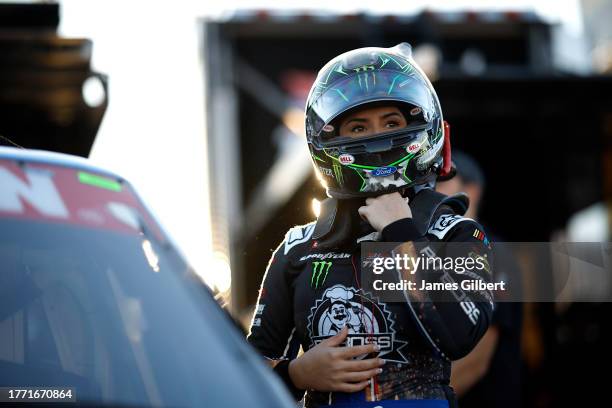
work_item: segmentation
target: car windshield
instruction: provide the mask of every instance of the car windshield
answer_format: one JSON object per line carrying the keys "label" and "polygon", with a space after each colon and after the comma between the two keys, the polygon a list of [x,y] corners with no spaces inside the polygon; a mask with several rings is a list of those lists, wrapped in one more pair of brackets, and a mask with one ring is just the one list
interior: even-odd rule
{"label": "car windshield", "polygon": [[[253,396],[253,389],[270,390],[269,378],[262,374],[263,364],[253,364],[257,358],[243,341],[238,331],[215,301],[210,291],[192,271],[162,232],[127,184],[120,180],[74,169],[30,164],[26,165],[8,161],[0,167],[0,387],[72,387],[78,403],[142,406],[242,406],[246,397],[256,406],[278,406],[266,392],[268,403],[260,405],[264,397]],[[227,393],[230,383],[234,391]]]}
{"label": "car windshield", "polygon": [[[142,405],[194,405],[194,401],[204,401],[201,389],[206,378],[204,370],[214,364],[214,356],[201,349],[202,341],[213,342],[203,323],[205,300],[211,298],[173,249],[138,235],[33,221],[0,219],[0,354],[0,377],[5,385],[9,379],[11,386],[74,386],[79,401],[98,401]],[[215,312],[215,308],[209,307],[205,310]]]}

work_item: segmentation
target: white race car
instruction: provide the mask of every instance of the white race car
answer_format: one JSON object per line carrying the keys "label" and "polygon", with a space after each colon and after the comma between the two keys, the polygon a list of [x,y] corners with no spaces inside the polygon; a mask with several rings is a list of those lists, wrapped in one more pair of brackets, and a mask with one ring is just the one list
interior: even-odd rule
{"label": "white race car", "polygon": [[92,166],[87,160],[60,154],[0,147],[0,402],[39,401],[67,402],[74,401],[81,405],[204,407],[288,407],[294,405],[281,384],[245,341],[240,333],[216,302],[207,288],[189,267],[127,181],[112,173]]}

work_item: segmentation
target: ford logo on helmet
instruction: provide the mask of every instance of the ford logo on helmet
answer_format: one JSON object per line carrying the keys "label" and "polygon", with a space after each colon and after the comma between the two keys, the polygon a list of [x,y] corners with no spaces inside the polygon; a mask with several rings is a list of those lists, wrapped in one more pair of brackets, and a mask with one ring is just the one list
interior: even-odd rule
{"label": "ford logo on helmet", "polygon": [[371,171],[370,175],[377,177],[382,177],[390,175],[396,172],[397,170],[398,169],[394,166],[387,166],[383,167],[379,167]]}

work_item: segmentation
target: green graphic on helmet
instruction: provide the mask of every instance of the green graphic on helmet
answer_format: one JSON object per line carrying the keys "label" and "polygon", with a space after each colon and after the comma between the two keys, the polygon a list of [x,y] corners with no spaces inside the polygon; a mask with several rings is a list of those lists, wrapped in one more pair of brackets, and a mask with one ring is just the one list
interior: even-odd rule
{"label": "green graphic on helmet", "polygon": [[[436,176],[435,168],[442,163],[441,151],[444,140],[441,109],[435,90],[412,58],[410,45],[404,43],[392,48],[362,48],[342,54],[327,63],[320,71],[311,89],[306,106],[306,131],[308,144],[315,164],[326,164],[333,169],[333,176],[325,179],[328,195],[338,198],[373,196],[432,181]],[[404,128],[358,137],[340,135],[339,131],[342,118],[359,109],[367,108],[369,104],[396,107],[407,120]]]}
{"label": "green graphic on helmet", "polygon": [[342,168],[340,164],[334,162],[333,165],[333,169],[335,178],[340,186],[344,183],[343,182]]}
{"label": "green graphic on helmet", "polygon": [[311,153],[311,155],[313,159],[314,160],[318,161],[325,162],[325,161],[313,153]]}

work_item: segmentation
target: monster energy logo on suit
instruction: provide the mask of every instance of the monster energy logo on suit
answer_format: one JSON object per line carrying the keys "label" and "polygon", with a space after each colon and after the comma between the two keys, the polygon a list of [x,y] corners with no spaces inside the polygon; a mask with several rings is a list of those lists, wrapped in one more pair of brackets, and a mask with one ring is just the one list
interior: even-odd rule
{"label": "monster energy logo on suit", "polygon": [[332,265],[332,261],[313,261],[312,264],[313,270],[312,268],[311,286],[315,288],[318,288],[324,283],[327,276]]}

